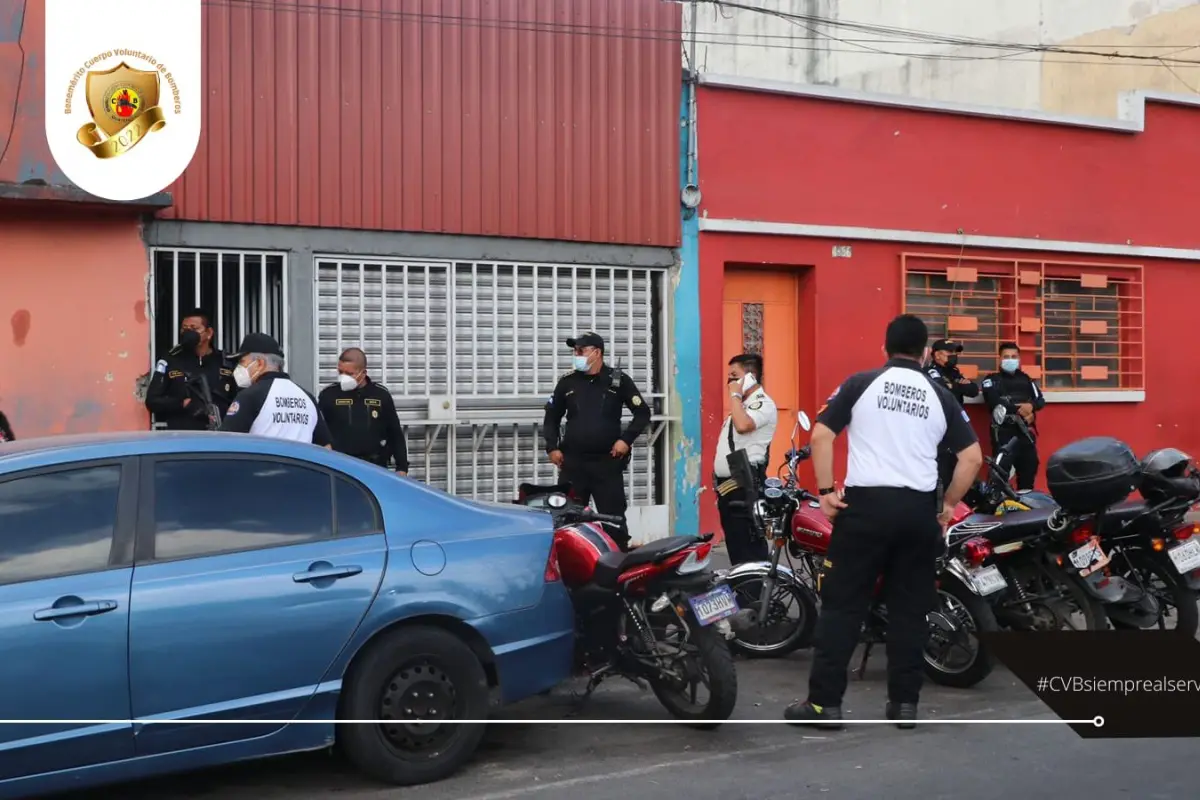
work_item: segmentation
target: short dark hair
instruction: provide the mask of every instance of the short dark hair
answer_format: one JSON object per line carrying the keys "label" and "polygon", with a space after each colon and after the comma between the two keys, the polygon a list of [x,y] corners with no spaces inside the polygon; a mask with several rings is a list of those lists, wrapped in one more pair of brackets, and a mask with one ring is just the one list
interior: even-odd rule
{"label": "short dark hair", "polygon": [[181,324],[185,320],[191,318],[200,318],[203,322],[205,328],[212,328],[211,319],[208,313],[204,310],[200,308],[193,308],[182,313],[179,320]]}
{"label": "short dark hair", "polygon": [[919,359],[924,355],[924,351],[928,343],[928,329],[926,324],[921,318],[911,314],[903,314],[894,318],[887,326],[885,336],[885,351],[889,357],[899,355]]}
{"label": "short dark hair", "polygon": [[1021,352],[1020,348],[1016,342],[1006,341],[1001,343],[997,352],[1001,353],[1005,350],[1011,349],[1015,350],[1019,353]]}
{"label": "short dark hair", "polygon": [[735,355],[728,363],[729,366],[737,365],[743,368],[746,372],[754,374],[760,384],[762,383],[763,361],[761,355],[750,353]]}
{"label": "short dark hair", "polygon": [[339,357],[339,362],[345,362],[352,363],[364,369],[367,367],[367,360],[365,352],[361,348],[354,347],[343,350]]}

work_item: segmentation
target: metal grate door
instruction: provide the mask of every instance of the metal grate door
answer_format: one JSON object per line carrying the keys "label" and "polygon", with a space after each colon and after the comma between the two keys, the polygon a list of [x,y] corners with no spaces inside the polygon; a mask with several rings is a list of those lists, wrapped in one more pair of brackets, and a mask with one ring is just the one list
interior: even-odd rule
{"label": "metal grate door", "polygon": [[477,500],[510,501],[521,481],[555,479],[542,449],[541,424],[544,404],[558,378],[570,368],[571,357],[562,340],[573,333],[594,329],[605,338],[608,361],[619,364],[638,384],[656,415],[648,434],[637,443],[627,478],[632,505],[663,505],[666,480],[659,473],[666,441],[663,317],[663,271],[635,268],[471,262],[386,261],[317,257],[317,374],[322,385],[335,379],[337,355],[347,346],[360,346],[366,351],[372,375],[391,390],[406,427],[414,476],[440,488]]}
{"label": "metal grate door", "polygon": [[180,316],[190,310],[200,308],[210,315],[214,331],[214,345],[226,353],[237,348],[245,334],[252,332],[265,332],[277,339],[286,350],[288,339],[288,310],[284,301],[287,264],[285,254],[276,252],[169,248],[151,248],[152,268],[148,289],[149,315],[152,327],[150,365],[178,343]]}

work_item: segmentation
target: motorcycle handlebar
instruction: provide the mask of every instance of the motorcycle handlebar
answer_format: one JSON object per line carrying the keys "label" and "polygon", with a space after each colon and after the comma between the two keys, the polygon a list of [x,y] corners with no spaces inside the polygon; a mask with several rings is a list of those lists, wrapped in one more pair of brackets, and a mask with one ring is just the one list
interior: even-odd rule
{"label": "motorcycle handlebar", "polygon": [[564,518],[568,518],[580,522],[597,522],[618,525],[623,524],[623,519],[619,516],[603,514],[586,509],[573,509],[571,510],[564,510],[561,515]]}

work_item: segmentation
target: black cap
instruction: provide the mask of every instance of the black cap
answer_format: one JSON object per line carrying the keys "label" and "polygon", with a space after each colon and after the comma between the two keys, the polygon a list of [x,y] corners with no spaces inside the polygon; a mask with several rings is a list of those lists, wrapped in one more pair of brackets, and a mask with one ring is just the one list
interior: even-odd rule
{"label": "black cap", "polygon": [[932,352],[944,351],[951,352],[960,353],[964,350],[962,345],[952,340],[940,339],[934,342],[931,348]]}
{"label": "black cap", "polygon": [[275,339],[266,333],[250,333],[243,340],[237,351],[227,355],[229,359],[237,360],[250,353],[258,353],[283,357],[283,352]]}
{"label": "black cap", "polygon": [[582,347],[593,347],[602,351],[604,350],[604,342],[602,338],[594,332],[587,332],[574,337],[566,339],[566,345],[571,348]]}

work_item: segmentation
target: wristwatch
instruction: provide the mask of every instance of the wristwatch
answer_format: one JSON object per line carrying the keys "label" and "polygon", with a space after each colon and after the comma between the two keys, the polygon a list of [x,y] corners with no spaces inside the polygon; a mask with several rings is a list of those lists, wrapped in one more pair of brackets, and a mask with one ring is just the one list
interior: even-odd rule
{"label": "wristwatch", "polygon": [[739,401],[743,399],[743,395],[735,392],[730,392],[730,396],[739,400]]}
{"label": "wristwatch", "polygon": [[836,488],[820,488],[818,491],[819,496],[824,496],[832,494],[836,492]]}

